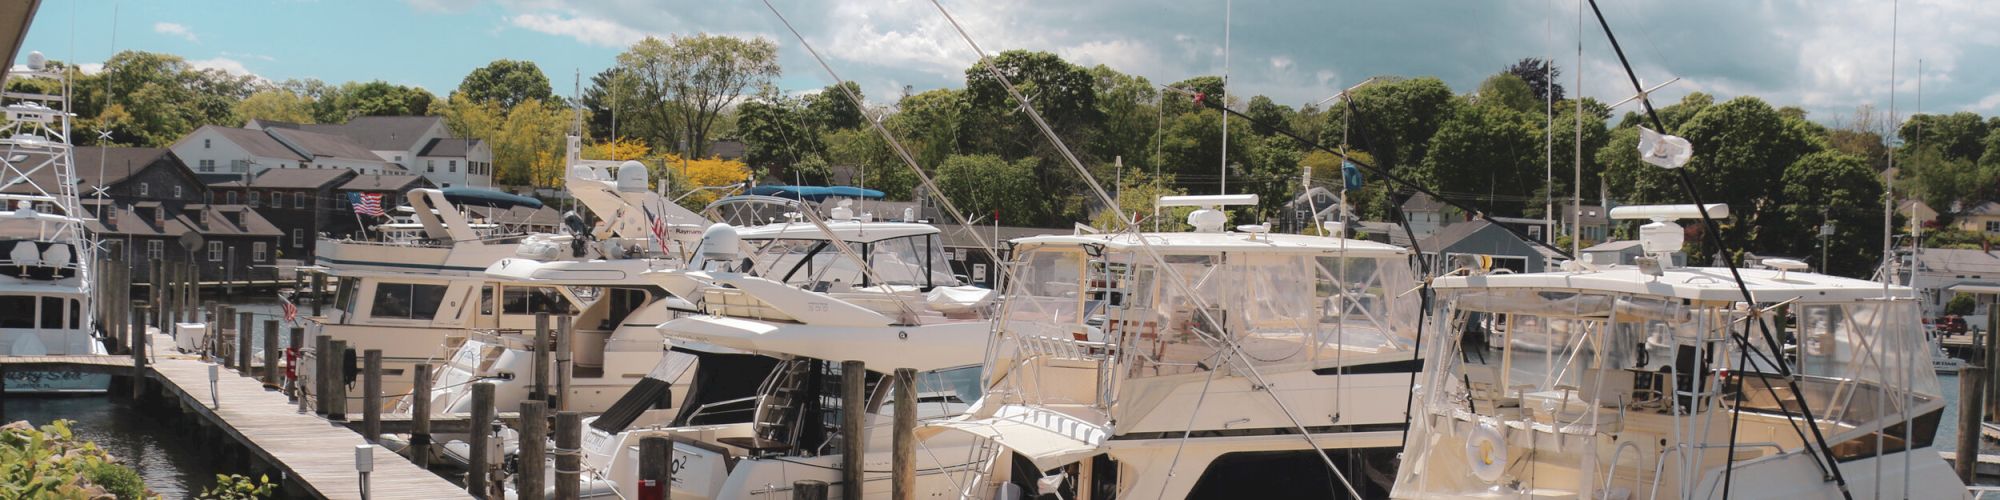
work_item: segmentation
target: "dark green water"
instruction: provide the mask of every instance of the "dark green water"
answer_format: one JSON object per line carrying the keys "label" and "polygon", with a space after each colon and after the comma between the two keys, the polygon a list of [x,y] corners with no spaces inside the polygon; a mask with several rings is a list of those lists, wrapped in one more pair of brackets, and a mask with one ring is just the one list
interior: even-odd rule
{"label": "dark green water", "polygon": [[166,498],[190,498],[214,484],[219,465],[212,457],[217,444],[196,442],[190,434],[148,414],[159,410],[136,406],[126,398],[109,395],[84,396],[13,396],[5,398],[5,421],[26,420],[39,427],[57,419],[74,420],[71,428],[79,439],[93,442],[137,471],[150,489]]}

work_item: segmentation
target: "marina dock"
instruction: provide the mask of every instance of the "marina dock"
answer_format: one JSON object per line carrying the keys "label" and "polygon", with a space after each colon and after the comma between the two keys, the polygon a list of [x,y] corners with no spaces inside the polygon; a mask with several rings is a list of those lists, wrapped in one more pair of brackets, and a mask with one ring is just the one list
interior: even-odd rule
{"label": "marina dock", "polygon": [[[150,355],[141,382],[174,400],[280,473],[271,478],[288,490],[319,498],[364,499],[355,465],[355,447],[370,443],[342,422],[333,422],[302,412],[282,393],[265,387],[259,380],[236,371],[218,368],[212,381],[209,373],[213,363],[161,348]],[[468,498],[462,488],[437,475],[416,466],[387,449],[375,445],[373,469],[368,478],[369,494],[365,498]],[[130,356],[0,356],[0,370],[68,371],[132,376],[133,364]],[[151,346],[173,345],[170,336],[153,334]]]}

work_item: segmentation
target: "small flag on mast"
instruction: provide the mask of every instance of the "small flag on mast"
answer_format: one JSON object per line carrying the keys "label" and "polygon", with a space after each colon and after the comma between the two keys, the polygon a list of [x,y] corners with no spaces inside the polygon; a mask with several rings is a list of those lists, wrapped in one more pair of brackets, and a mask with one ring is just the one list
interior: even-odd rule
{"label": "small flag on mast", "polygon": [[383,195],[379,193],[359,193],[349,192],[350,202],[356,214],[376,216],[385,216],[386,214],[381,205]]}
{"label": "small flag on mast", "polygon": [[288,295],[279,292],[278,297],[280,300],[283,313],[283,319],[288,323],[295,323],[298,311],[297,307],[290,299]]}

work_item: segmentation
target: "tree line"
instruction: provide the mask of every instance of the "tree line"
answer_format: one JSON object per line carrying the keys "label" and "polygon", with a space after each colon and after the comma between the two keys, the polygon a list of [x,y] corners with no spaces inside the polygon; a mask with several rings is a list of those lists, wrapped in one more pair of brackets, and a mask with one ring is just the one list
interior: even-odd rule
{"label": "tree line", "polygon": [[[879,121],[962,209],[1012,225],[1063,227],[1078,221],[1112,225],[1072,169],[992,73],[1004,74],[1093,175],[1116,191],[1127,213],[1151,214],[1150,200],[1162,194],[1215,194],[1226,176],[1230,192],[1262,194],[1261,206],[1235,211],[1242,222],[1273,220],[1284,204],[1303,192],[1302,177],[1327,188],[1340,185],[1340,151],[1496,216],[1543,217],[1545,200],[1563,201],[1572,190],[1570,170],[1580,148],[1585,205],[1691,202],[1670,172],[1641,164],[1635,151],[1642,118],[1632,106],[1617,111],[1593,99],[1564,95],[1558,67],[1530,58],[1498,69],[1475,88],[1460,92],[1435,77],[1382,76],[1343,98],[1289,107],[1268,97],[1227,94],[1218,75],[1195,75],[1164,85],[1102,65],[1084,67],[1047,52],[1013,50],[966,69],[963,86],[870,97],[851,83],[801,93],[778,89],[777,47],[770,40],[701,34],[641,40],[617,56],[614,66],[590,77],[575,100],[555,95],[544,73],[531,62],[500,60],[473,71],[447,96],[380,81],[331,84],[314,80],[268,81],[193,67],[174,55],[129,51],[113,57],[99,73],[73,73],[81,128],[112,131],[105,144],[164,146],[202,124],[237,126],[250,119],[337,123],[358,115],[429,114],[442,116],[457,133],[491,142],[501,183],[552,186],[561,178],[562,135],[580,121],[594,157],[642,160],[681,191],[753,178],[769,182],[824,184],[840,180],[886,191],[892,199],[917,197],[916,179],[870,122]],[[1819,260],[1822,249],[1837,274],[1866,275],[1879,259],[1884,171],[1894,156],[1897,190],[1951,216],[1992,200],[2000,177],[2000,120],[1969,113],[1915,116],[1896,124],[1865,106],[1851,115],[1811,121],[1803,110],[1745,96],[1721,101],[1695,92],[1658,110],[1668,131],[1691,140],[1698,152],[1689,168],[1707,201],[1730,203],[1733,215],[1720,227],[1738,250]],[[1349,196],[1358,217],[1386,221],[1411,191],[1372,177]],[[713,159],[717,138],[738,139],[748,147],[742,164]],[[1703,263],[1713,255],[1704,238],[1689,238],[1692,257]],[[1209,103],[1220,103],[1249,117],[1225,119]],[[1831,221],[1835,233],[1820,239],[1818,228]],[[1317,143],[1317,148],[1281,134],[1281,130]],[[1891,129],[1900,144],[1893,147],[1883,138]]]}

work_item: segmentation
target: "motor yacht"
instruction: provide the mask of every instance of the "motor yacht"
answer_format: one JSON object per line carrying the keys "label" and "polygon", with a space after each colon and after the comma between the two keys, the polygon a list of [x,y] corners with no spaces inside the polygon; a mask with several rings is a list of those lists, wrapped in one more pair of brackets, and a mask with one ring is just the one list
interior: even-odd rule
{"label": "motor yacht", "polygon": [[[0,212],[0,311],[0,353],[17,356],[106,354],[94,323],[95,239],[85,224],[96,218],[80,204],[70,133],[71,117],[68,98],[60,93],[49,95],[9,92],[0,103],[6,114],[0,128]],[[109,375],[10,370],[4,375],[7,393],[102,392],[108,388]],[[64,79],[61,69],[44,66],[40,53],[30,54],[28,67],[6,71],[6,78]]]}
{"label": "motor yacht", "polygon": [[[1767,260],[1762,270],[1672,266],[1683,243],[1683,229],[1672,219],[1696,217],[1694,206],[1630,206],[1611,210],[1612,218],[1653,220],[1640,231],[1647,256],[1636,266],[1570,264],[1567,270],[1524,274],[1484,274],[1469,266],[1434,281],[1438,301],[1432,316],[1445,332],[1456,333],[1504,322],[1506,335],[1533,333],[1553,341],[1543,350],[1522,350],[1517,342],[1493,342],[1489,348],[1461,342],[1463,335],[1441,335],[1429,346],[1414,416],[1392,498],[1841,498],[1843,490],[1854,498],[1965,498],[1966,489],[1932,447],[1945,405],[1911,288],[1804,272],[1804,263]],[[1712,205],[1707,212],[1726,218],[1726,206]]]}
{"label": "motor yacht", "polygon": [[1253,195],[1223,197],[1169,197],[1162,206],[1203,206],[1188,217],[1195,231],[1044,236],[1012,240],[1008,282],[978,403],[960,417],[920,423],[919,437],[974,437],[977,462],[957,479],[963,498],[1016,498],[1055,495],[1061,498],[1325,498],[1378,497],[1385,495],[1403,430],[1410,382],[1419,365],[1416,348],[1420,300],[1407,251],[1391,245],[1329,237],[1270,233],[1261,225],[1225,231],[1221,206],[1256,202]]}

